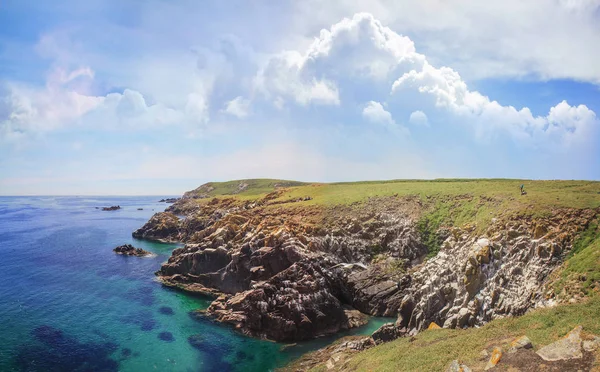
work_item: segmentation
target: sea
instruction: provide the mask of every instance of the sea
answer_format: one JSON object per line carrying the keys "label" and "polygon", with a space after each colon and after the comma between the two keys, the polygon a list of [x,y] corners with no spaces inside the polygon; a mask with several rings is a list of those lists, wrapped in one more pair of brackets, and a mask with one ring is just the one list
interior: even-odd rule
{"label": "sea", "polygon": [[[110,197],[72,196],[0,197],[0,371],[272,371],[305,353],[327,345],[339,337],[354,334],[370,334],[390,318],[371,318],[366,326],[330,337],[289,345],[249,338],[236,332],[230,327],[213,322],[198,315],[197,310],[207,308],[212,300],[162,286],[156,279],[155,273],[179,244],[165,244],[133,239],[131,233],[145,223],[153,214],[164,210],[168,205],[157,201],[168,196]],[[132,244],[154,253],[153,257],[128,257],[115,254],[112,249],[121,244]],[[122,209],[102,212],[101,207],[119,205]]]}

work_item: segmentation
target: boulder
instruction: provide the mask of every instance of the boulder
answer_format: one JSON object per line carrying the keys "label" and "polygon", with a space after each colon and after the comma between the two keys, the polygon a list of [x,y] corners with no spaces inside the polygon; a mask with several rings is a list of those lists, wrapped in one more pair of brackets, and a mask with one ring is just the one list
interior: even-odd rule
{"label": "boulder", "polygon": [[447,367],[446,372],[471,372],[471,369],[467,366],[463,364],[462,364],[457,360],[453,360],[450,364],[448,368]]}
{"label": "boulder", "polygon": [[582,344],[581,335],[582,327],[578,325],[563,338],[538,350],[537,353],[541,358],[547,361],[552,361],[574,359],[579,359],[583,357],[582,350]]}
{"label": "boulder", "polygon": [[502,357],[503,353],[502,349],[498,347],[497,347],[493,349],[493,350],[489,360],[484,369],[484,370],[488,370],[494,368],[498,363]]}
{"label": "boulder", "polygon": [[533,347],[531,340],[526,336],[522,336],[517,338],[510,343],[510,348],[508,352],[513,353],[520,349],[529,349]]}

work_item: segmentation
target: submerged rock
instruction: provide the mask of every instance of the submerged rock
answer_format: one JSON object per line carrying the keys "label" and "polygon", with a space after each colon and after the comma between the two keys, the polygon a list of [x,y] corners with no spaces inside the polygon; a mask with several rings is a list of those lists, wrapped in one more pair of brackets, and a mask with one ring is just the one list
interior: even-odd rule
{"label": "submerged rock", "polygon": [[158,338],[163,341],[167,342],[171,342],[175,341],[175,339],[171,332],[161,332],[158,334]]}

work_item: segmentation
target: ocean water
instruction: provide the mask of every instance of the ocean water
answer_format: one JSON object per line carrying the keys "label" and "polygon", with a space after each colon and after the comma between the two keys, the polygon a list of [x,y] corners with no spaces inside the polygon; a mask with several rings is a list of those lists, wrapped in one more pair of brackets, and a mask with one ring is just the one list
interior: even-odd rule
{"label": "ocean water", "polygon": [[[157,202],[160,197],[0,197],[0,371],[270,371],[311,350],[327,345],[339,336],[315,340],[284,348],[282,344],[252,339],[235,332],[230,328],[193,315],[193,310],[207,308],[211,300],[163,287],[156,281],[154,273],[178,245],[156,243],[132,239],[131,232],[142,225],[155,213],[168,206]],[[112,252],[113,247],[128,243],[155,253],[155,257],[123,257]],[[368,334],[390,319],[372,318],[368,325],[344,334]],[[116,211],[102,211],[96,207],[119,205],[124,209]]]}

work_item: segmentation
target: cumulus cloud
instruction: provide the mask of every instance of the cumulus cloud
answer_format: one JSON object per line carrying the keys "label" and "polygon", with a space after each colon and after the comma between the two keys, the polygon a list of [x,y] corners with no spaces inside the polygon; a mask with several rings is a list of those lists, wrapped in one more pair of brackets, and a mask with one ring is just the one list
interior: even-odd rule
{"label": "cumulus cloud", "polygon": [[428,119],[425,113],[419,110],[416,110],[411,113],[409,118],[409,122],[414,125],[421,126],[429,126]]}
{"label": "cumulus cloud", "polygon": [[281,102],[285,100],[292,100],[301,105],[307,105],[310,103],[326,105],[340,105],[337,87],[332,82],[317,78],[303,68],[307,58],[296,52],[286,52],[271,57],[266,65],[258,73],[255,79],[255,87],[257,91],[264,94],[267,98],[271,98],[281,106]]}
{"label": "cumulus cloud", "polygon": [[362,116],[369,121],[373,123],[381,125],[394,132],[406,134],[408,133],[407,129],[396,123],[393,118],[390,112],[386,111],[382,104],[378,102],[374,101],[369,101],[364,107],[362,111]]}
{"label": "cumulus cloud", "polygon": [[600,65],[594,62],[600,58],[600,49],[589,46],[600,45],[600,23],[598,19],[599,0],[564,0],[540,2],[533,1],[507,0],[500,2],[490,1],[471,5],[461,0],[450,0],[446,1],[426,0],[416,2],[411,0],[347,0],[339,1],[317,0],[294,2],[294,20],[291,24],[296,32],[306,35],[310,35],[348,15],[368,9],[378,19],[395,31],[412,37],[422,53],[427,54],[436,64],[452,66],[466,76],[468,80],[499,77],[527,77],[541,80],[554,79],[572,79],[600,84]]}
{"label": "cumulus cloud", "polygon": [[518,109],[512,106],[504,106],[476,91],[469,90],[467,85],[457,72],[448,67],[435,68],[426,61],[420,70],[412,70],[403,74],[392,84],[392,93],[407,88],[415,89],[419,92],[433,96],[437,107],[447,109],[451,113],[470,122],[479,134],[497,130],[507,131],[517,140],[528,141],[535,144],[547,144],[553,146],[558,144],[568,146],[574,143],[589,141],[591,134],[598,131],[600,125],[594,112],[584,105],[573,107],[564,101],[551,108],[548,116],[533,116],[530,109],[526,107]]}
{"label": "cumulus cloud", "polygon": [[[553,120],[550,116],[534,117],[528,107],[518,109],[492,100],[478,91],[470,90],[458,72],[448,66],[435,67],[425,55],[418,53],[412,40],[395,32],[367,13],[359,13],[350,18],[346,18],[321,31],[316,39],[304,50],[295,50],[273,55],[257,77],[263,90],[280,101],[283,94],[293,95],[298,103],[305,104],[316,98],[314,87],[323,84],[327,87],[324,102],[339,104],[346,107],[351,102],[341,102],[337,97],[352,97],[373,92],[369,102],[362,112],[364,117],[389,127],[399,127],[392,118],[392,114],[380,104],[386,97],[379,95],[382,89],[395,94],[402,90],[408,94],[410,99],[399,102],[405,105],[422,95],[434,97],[435,106],[456,118],[473,124],[475,136],[485,138],[495,131],[503,131],[522,143],[541,145],[547,142],[551,145],[568,145],[574,142],[589,140],[589,135],[599,126],[594,113],[585,106],[573,107],[564,102],[549,110],[562,112],[561,120]],[[414,124],[428,125],[428,120],[423,111],[412,108],[409,121]]]}
{"label": "cumulus cloud", "polygon": [[239,96],[232,100],[227,102],[223,111],[228,114],[235,116],[239,118],[243,118],[247,117],[250,113],[250,101]]}

